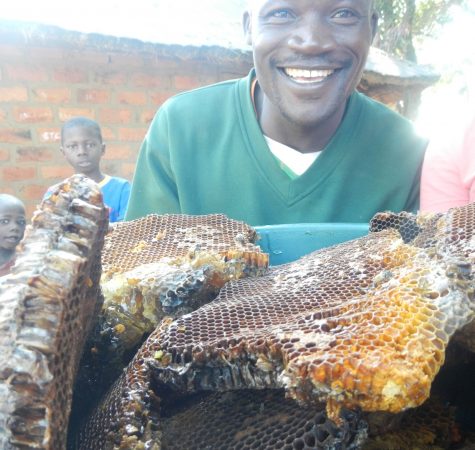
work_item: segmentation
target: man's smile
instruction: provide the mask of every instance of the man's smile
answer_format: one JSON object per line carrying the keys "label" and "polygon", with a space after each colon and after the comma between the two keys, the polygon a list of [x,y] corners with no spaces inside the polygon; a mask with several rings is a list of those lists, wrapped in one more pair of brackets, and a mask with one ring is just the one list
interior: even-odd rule
{"label": "man's smile", "polygon": [[298,83],[306,84],[311,83],[317,83],[322,81],[331,75],[335,72],[335,70],[329,69],[312,69],[296,68],[286,67],[282,69],[285,74],[294,81]]}

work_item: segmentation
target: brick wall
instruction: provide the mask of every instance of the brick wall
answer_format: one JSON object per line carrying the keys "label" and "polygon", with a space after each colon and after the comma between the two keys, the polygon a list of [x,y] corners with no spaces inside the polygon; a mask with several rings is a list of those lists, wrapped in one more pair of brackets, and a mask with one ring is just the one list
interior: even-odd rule
{"label": "brick wall", "polygon": [[141,141],[156,110],[165,99],[178,92],[217,81],[241,76],[250,69],[250,57],[240,54],[235,57],[213,49],[174,48],[147,44],[137,41],[113,39],[57,30],[53,34],[37,33],[33,37],[0,28],[0,191],[16,195],[24,201],[30,215],[48,187],[70,175],[72,171],[59,152],[61,124],[71,117],[81,115],[95,119],[101,124],[107,148],[102,163],[103,172],[131,179]]}

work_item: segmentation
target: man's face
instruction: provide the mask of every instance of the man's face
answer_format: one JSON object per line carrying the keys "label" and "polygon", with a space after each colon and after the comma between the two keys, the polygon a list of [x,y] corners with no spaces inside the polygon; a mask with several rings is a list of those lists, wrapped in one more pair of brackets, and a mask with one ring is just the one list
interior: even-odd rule
{"label": "man's face", "polygon": [[259,85],[263,92],[263,107],[268,109],[277,121],[287,122],[304,128],[325,125],[326,121],[336,117],[341,118],[345,109],[346,101],[359,82],[377,24],[377,15],[372,12],[372,0],[250,0],[250,9],[244,16],[244,25],[248,41],[252,45],[256,72]]}
{"label": "man's face", "polygon": [[81,173],[87,175],[99,169],[100,160],[105,150],[105,146],[102,142],[95,129],[85,126],[76,126],[64,130],[62,145],[61,150],[69,163],[74,169],[76,173]]}

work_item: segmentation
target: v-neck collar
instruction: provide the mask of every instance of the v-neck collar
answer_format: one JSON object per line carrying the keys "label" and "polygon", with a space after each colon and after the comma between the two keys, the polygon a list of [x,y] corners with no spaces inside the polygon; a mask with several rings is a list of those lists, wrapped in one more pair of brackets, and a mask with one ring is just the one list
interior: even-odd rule
{"label": "v-neck collar", "polygon": [[290,206],[298,202],[320,187],[331,175],[344,158],[348,156],[351,151],[351,142],[358,129],[357,122],[360,118],[362,111],[361,102],[356,101],[358,94],[355,92],[351,95],[341,124],[317,160],[308,168],[306,172],[294,179],[290,179],[286,173],[281,169],[278,162],[271,152],[266,142],[256,116],[254,105],[251,95],[256,72],[252,70],[247,78],[241,80],[237,87],[238,103],[240,107],[238,114],[240,124],[247,146],[248,155],[254,162],[262,178],[279,196],[283,202]]}

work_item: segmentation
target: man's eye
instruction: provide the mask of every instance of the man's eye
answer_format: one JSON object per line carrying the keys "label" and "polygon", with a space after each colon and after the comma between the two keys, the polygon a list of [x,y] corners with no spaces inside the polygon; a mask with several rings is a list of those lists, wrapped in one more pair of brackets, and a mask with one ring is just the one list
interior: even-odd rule
{"label": "man's eye", "polygon": [[278,23],[287,21],[293,18],[293,14],[289,10],[285,9],[278,9],[271,11],[267,14],[266,19],[268,22],[273,23]]}
{"label": "man's eye", "polygon": [[72,150],[73,151],[78,149],[78,145],[76,144],[70,144],[72,145],[68,145],[65,147],[69,150]]}
{"label": "man's eye", "polygon": [[9,219],[0,219],[0,224],[3,225],[7,225],[9,223]]}
{"label": "man's eye", "polygon": [[21,219],[17,221],[17,225],[21,226],[25,226],[26,224],[26,220],[22,219]]}
{"label": "man's eye", "polygon": [[94,143],[86,143],[86,146],[85,144],[86,149],[91,150],[96,148],[96,144]]}
{"label": "man's eye", "polygon": [[341,9],[336,12],[333,16],[333,18],[339,20],[337,21],[348,23],[352,23],[359,19],[360,17],[356,12],[350,9]]}

